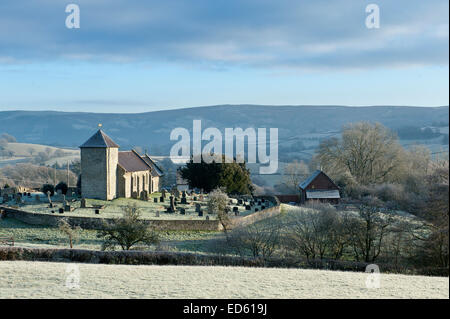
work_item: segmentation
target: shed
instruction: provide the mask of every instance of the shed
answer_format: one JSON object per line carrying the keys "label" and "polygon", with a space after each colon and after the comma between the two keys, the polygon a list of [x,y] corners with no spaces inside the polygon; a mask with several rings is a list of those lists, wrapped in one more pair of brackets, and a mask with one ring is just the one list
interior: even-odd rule
{"label": "shed", "polygon": [[315,172],[299,185],[300,191],[300,201],[302,204],[310,200],[317,200],[323,202],[328,202],[334,204],[338,204],[340,197],[339,187],[321,170],[316,170]]}

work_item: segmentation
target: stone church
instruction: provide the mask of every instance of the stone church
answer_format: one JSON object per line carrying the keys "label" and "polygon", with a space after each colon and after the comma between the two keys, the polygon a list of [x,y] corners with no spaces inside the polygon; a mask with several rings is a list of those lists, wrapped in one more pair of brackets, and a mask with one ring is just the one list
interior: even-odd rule
{"label": "stone church", "polygon": [[134,150],[128,151],[119,151],[119,146],[108,136],[100,129],[81,146],[81,191],[83,197],[106,200],[111,200],[118,197],[131,198],[139,198],[143,195],[159,191],[159,181],[163,173],[148,154],[141,155]]}

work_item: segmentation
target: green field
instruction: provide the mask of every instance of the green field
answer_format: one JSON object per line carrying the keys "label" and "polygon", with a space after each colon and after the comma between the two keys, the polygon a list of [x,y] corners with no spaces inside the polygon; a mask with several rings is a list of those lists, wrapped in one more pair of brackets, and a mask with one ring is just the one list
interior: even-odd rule
{"label": "green field", "polygon": [[[87,264],[14,261],[0,261],[0,298],[178,298],[184,299],[201,298],[223,298],[227,299],[238,298],[291,298],[295,299],[334,298],[362,298],[366,299],[389,298],[449,298],[449,277],[434,277],[381,274],[379,288],[368,289],[366,285],[367,273],[295,269],[257,268],[210,266],[147,266]],[[78,279],[73,280],[75,272],[67,266],[74,267],[79,271]],[[70,283],[77,283],[72,287]]]}

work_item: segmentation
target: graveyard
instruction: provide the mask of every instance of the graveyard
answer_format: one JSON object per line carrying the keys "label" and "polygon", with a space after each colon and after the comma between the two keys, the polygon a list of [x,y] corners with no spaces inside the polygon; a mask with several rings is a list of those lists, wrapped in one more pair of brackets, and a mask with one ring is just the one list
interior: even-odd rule
{"label": "graveyard", "polygon": [[[56,193],[51,197],[50,194],[45,195],[41,192],[17,194],[11,195],[3,195],[0,200],[0,205],[4,207],[9,207],[30,213],[74,217],[105,218],[116,218],[122,216],[123,208],[127,206],[135,206],[140,209],[143,219],[154,220],[214,220],[217,218],[216,214],[208,214],[207,208],[208,194],[197,194],[177,191],[171,193],[164,190],[160,193],[152,193],[141,199],[131,198],[118,198],[110,201],[82,198],[75,194],[67,195]],[[231,198],[228,207],[230,215],[234,217],[243,217],[273,206],[269,201],[260,201],[237,199]]]}

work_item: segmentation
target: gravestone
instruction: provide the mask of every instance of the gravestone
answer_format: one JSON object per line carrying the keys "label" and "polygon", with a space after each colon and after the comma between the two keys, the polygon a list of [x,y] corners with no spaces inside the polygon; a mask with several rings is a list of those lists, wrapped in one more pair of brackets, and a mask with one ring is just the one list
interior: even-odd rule
{"label": "gravestone", "polygon": [[148,193],[145,189],[144,191],[141,191],[140,196],[140,200],[147,201],[148,201]]}
{"label": "gravestone", "polygon": [[233,207],[233,212],[238,212],[239,210],[240,209],[236,206]]}
{"label": "gravestone", "polygon": [[194,201],[197,201],[197,197],[195,195],[193,198]]}
{"label": "gravestone", "polygon": [[245,208],[247,210],[251,210],[251,206],[250,205],[246,205]]}
{"label": "gravestone", "polygon": [[175,203],[174,196],[172,196],[168,197],[170,198],[170,205],[167,209],[167,212],[170,213],[174,213],[175,211]]}
{"label": "gravestone", "polygon": [[156,215],[154,216],[159,218],[160,216],[160,212],[158,211],[154,214]]}
{"label": "gravestone", "polygon": [[243,200],[242,199],[238,199],[238,204],[241,205],[243,204]]}
{"label": "gravestone", "polygon": [[80,208],[86,208],[86,199],[83,197],[80,202]]}
{"label": "gravestone", "polygon": [[64,207],[64,211],[67,212],[71,212],[71,206],[69,205],[65,205]]}
{"label": "gravestone", "polygon": [[200,212],[201,208],[201,205],[198,203],[196,203],[195,206],[195,212]]}
{"label": "gravestone", "polygon": [[182,193],[181,204],[187,204],[186,193],[186,191],[183,191]]}
{"label": "gravestone", "polygon": [[56,212],[53,210],[51,210],[51,213],[54,214]]}
{"label": "gravestone", "polygon": [[260,210],[257,208],[255,208],[255,212],[258,212]]}
{"label": "gravestone", "polygon": [[64,209],[63,208],[59,208],[59,213],[62,214],[64,213]]}
{"label": "gravestone", "polygon": [[165,198],[166,196],[166,189],[163,189],[161,193],[162,197]]}
{"label": "gravestone", "polygon": [[201,217],[203,216],[203,210],[201,210],[198,212],[198,216]]}
{"label": "gravestone", "polygon": [[100,210],[99,209],[95,209],[95,214],[100,214]]}
{"label": "gravestone", "polygon": [[66,197],[63,193],[62,195],[62,199],[63,207],[67,205]]}
{"label": "gravestone", "polygon": [[158,198],[156,196],[154,199],[154,203],[158,203]]}
{"label": "gravestone", "polygon": [[238,211],[234,211],[235,216],[239,216],[239,211],[237,210]]}
{"label": "gravestone", "polygon": [[204,199],[204,197],[202,193],[200,196],[199,194],[199,201],[203,201]]}
{"label": "gravestone", "polygon": [[132,194],[132,198],[134,199],[138,199],[138,193],[135,191],[133,191]]}
{"label": "gravestone", "polygon": [[179,208],[179,210],[181,215],[185,215],[185,208]]}
{"label": "gravestone", "polygon": [[210,219],[208,215],[206,216],[206,220],[209,220]]}
{"label": "gravestone", "polygon": [[35,200],[36,202],[40,202],[40,196],[39,195],[35,195]]}
{"label": "gravestone", "polygon": [[49,201],[50,207],[53,207],[51,197],[51,192],[49,191],[47,191],[48,203]]}
{"label": "gravestone", "polygon": [[162,196],[160,198],[160,202],[164,202],[164,198],[166,197]]}
{"label": "gravestone", "polygon": [[261,210],[264,210],[265,208],[265,206],[263,204],[261,207]]}

